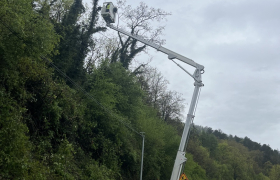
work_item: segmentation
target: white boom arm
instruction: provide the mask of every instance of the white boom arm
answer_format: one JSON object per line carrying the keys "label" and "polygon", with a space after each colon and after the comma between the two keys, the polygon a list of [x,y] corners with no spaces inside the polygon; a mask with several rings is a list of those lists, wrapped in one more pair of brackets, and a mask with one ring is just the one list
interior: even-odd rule
{"label": "white boom arm", "polygon": [[145,44],[154,48],[159,51],[163,52],[163,53],[167,54],[169,59],[175,59],[175,58],[196,68],[203,70],[204,68],[203,66],[196,63],[192,60],[179,54],[172,51],[166,48],[162,47],[161,46],[143,38],[143,37],[136,35],[134,35],[126,31],[107,23],[107,26],[119,32],[135,39]]}
{"label": "white boom arm", "polygon": [[187,159],[185,156],[185,151],[186,143],[188,136],[191,123],[194,117],[194,113],[195,107],[197,103],[200,86],[201,87],[203,86],[201,78],[201,72],[204,72],[204,66],[198,64],[192,60],[172,51],[143,38],[143,37],[136,35],[134,35],[126,31],[116,27],[111,24],[108,23],[107,26],[119,32],[139,41],[160,51],[168,55],[168,58],[172,60],[175,59],[181,60],[181,61],[190,65],[196,68],[196,70],[193,75],[192,75],[184,69],[178,64],[177,65],[185,71],[195,79],[195,84],[194,82],[195,87],[192,99],[187,116],[182,137],[175,161],[172,173],[171,178],[170,180],[179,180],[183,165],[186,161]]}
{"label": "white boom arm", "polygon": [[[115,12],[110,11],[110,10],[106,12],[105,8],[105,4],[102,9],[103,14],[101,13],[105,21],[107,22],[107,26],[114,30],[126,35],[143,43],[156,49],[157,50],[162,52],[168,55],[168,58],[173,61],[173,59],[177,59],[192,66],[196,68],[196,69],[193,75],[191,74],[178,64],[176,63],[179,67],[189,74],[190,76],[194,78],[195,82],[194,85],[195,87],[192,99],[187,116],[180,144],[175,161],[172,173],[171,178],[170,180],[179,180],[181,172],[187,159],[185,156],[185,151],[186,143],[188,136],[190,128],[191,123],[194,117],[194,112],[197,102],[200,88],[204,85],[203,84],[201,79],[201,75],[204,71],[204,66],[198,64],[192,60],[179,54],[172,51],[152,42],[152,41],[143,38],[143,37],[136,35],[130,33],[126,31],[114,26],[110,23],[115,22],[111,20],[115,17],[115,15],[116,9]],[[113,4],[110,2],[110,8],[113,8]],[[142,178],[142,173],[141,175],[141,180]],[[108,19],[108,15],[110,16]]]}

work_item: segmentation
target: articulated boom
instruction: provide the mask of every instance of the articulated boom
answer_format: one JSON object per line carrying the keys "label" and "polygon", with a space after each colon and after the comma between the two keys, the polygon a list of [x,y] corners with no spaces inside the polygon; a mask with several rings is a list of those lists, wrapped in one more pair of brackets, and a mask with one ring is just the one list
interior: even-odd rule
{"label": "articulated boom", "polygon": [[141,36],[132,34],[126,31],[112,25],[113,24],[107,23],[107,27],[111,27],[110,28],[115,30],[119,32],[135,39],[145,44],[154,48],[159,51],[163,52],[163,53],[167,54],[169,59],[176,59],[181,60],[181,61],[190,65],[196,68],[203,70],[204,68],[203,66],[196,63],[192,60],[179,54],[172,51],[159,45],[154,43],[151,41],[146,39]]}
{"label": "articulated boom", "polygon": [[[193,94],[187,117],[185,124],[183,133],[180,144],[175,161],[172,173],[170,180],[179,180],[181,172],[184,166],[183,166],[187,159],[185,156],[185,149],[188,136],[191,124],[194,118],[194,113],[195,109],[198,99],[200,89],[203,85],[201,75],[204,71],[204,66],[198,64],[192,60],[179,54],[161,46],[151,41],[146,39],[141,36],[132,34],[126,31],[112,25],[111,23],[114,23],[117,10],[111,9],[112,11],[108,10],[106,11],[106,6],[110,4],[109,8],[115,8],[111,2],[107,3],[104,3],[102,10],[103,14],[101,13],[103,17],[106,22],[108,27],[119,32],[139,41],[164,53],[168,55],[168,59],[172,60],[177,59],[192,66],[196,68],[196,69],[193,75],[187,71],[181,66],[175,62],[178,66],[190,75],[195,80],[194,84],[195,88]],[[141,178],[142,180],[142,175]]]}

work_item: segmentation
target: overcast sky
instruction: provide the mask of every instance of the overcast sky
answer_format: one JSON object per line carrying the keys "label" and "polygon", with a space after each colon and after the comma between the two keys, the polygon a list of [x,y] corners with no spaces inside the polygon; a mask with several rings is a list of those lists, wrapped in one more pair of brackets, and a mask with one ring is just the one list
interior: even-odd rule
{"label": "overcast sky", "polygon": [[[243,137],[247,136],[252,140],[264,144],[268,144],[271,148],[280,150],[280,76],[278,71],[280,70],[280,0],[164,0],[149,0],[144,2],[150,7],[158,8],[172,13],[164,24],[166,25],[163,38],[167,41],[164,47],[176,52],[191,59],[200,64],[205,66],[205,72],[202,77],[205,85],[202,89],[194,122],[195,124],[210,127],[214,129],[220,129],[225,133]],[[180,69],[173,62],[168,59],[166,55],[151,49],[150,53],[152,54],[153,58],[150,66],[157,67],[170,83],[168,88],[182,93],[189,105],[193,90],[193,79]],[[139,5],[140,0],[127,0],[127,3],[135,7]],[[148,57],[143,55],[136,58],[141,61],[145,61]],[[180,64],[193,73],[194,69],[182,63]],[[190,106],[186,105],[186,113]],[[102,0],[100,4],[106,1]]]}

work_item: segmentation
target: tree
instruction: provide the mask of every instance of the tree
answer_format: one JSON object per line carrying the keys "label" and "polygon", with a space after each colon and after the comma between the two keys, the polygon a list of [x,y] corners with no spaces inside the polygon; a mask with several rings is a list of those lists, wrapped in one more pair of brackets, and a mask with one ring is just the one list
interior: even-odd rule
{"label": "tree", "polygon": [[243,145],[249,148],[249,150],[257,150],[261,148],[261,146],[259,143],[253,142],[250,138],[246,137],[245,137],[242,142]]}
{"label": "tree", "polygon": [[141,88],[146,92],[148,96],[146,102],[153,107],[159,109],[159,101],[160,99],[166,91],[168,82],[163,76],[156,68],[145,67],[142,74],[141,73],[138,77]]}
{"label": "tree", "polygon": [[94,43],[88,48],[90,48],[90,52],[89,55],[86,60],[85,65],[87,73],[90,74],[93,72],[94,67],[100,65],[104,59],[110,59],[110,57],[115,50],[116,52],[116,50],[118,46],[118,38],[113,35],[111,35],[110,38],[109,38],[105,36],[95,37],[94,39]]}
{"label": "tree", "polygon": [[212,134],[208,134],[204,132],[202,132],[202,134],[200,136],[201,143],[203,147],[205,147],[209,150],[211,158],[212,157],[214,156],[217,155],[216,152],[218,146],[218,142],[216,137]]}
{"label": "tree", "polygon": [[52,24],[43,16],[34,11],[32,6],[33,0],[24,0],[20,1],[0,1],[0,53],[0,113],[0,147],[1,145],[0,159],[1,179],[37,179],[44,176],[48,171],[38,159],[32,154],[33,144],[29,139],[29,131],[26,121],[30,120],[27,114],[28,110],[26,107],[27,102],[36,101],[36,92],[30,89],[29,83],[36,80],[48,77],[52,73],[44,67],[46,67],[46,62],[42,60],[42,56],[51,56],[54,52],[53,50],[58,41],[58,37],[54,32]]}
{"label": "tree", "polygon": [[33,1],[33,5],[34,9],[38,11],[40,13],[44,14],[44,16],[52,18],[51,19],[51,20],[57,23],[63,22],[62,21],[63,17],[68,13],[70,9],[72,4],[73,4],[74,0],[36,0],[38,1]]}
{"label": "tree", "polygon": [[156,68],[152,68],[147,66],[147,67],[143,68],[142,73],[138,75],[138,80],[142,89],[147,92],[147,98],[146,102],[154,108],[158,110],[159,117],[165,121],[180,119],[182,115],[181,113],[184,107],[184,100],[182,97],[182,95],[175,91],[169,91],[167,90],[167,86],[168,82]]}
{"label": "tree", "polygon": [[[157,26],[155,29],[152,22],[155,21],[160,22],[166,18],[166,16],[171,14],[160,9],[150,8],[144,3],[142,1],[139,6],[134,9],[129,5],[127,6],[125,1],[121,0],[117,0],[117,4],[119,11],[119,19],[122,19],[122,21],[126,22],[126,27],[128,27],[131,34],[140,35],[147,39],[159,44],[163,44],[164,40],[163,41],[160,37],[165,26]],[[127,70],[135,56],[146,49],[146,45],[139,45],[135,39],[121,35],[122,34],[118,33],[119,41],[119,46],[116,51],[112,54],[111,59],[111,63],[119,61],[124,66]]]}
{"label": "tree", "polygon": [[280,165],[276,164],[278,165],[273,165],[271,169],[269,174],[269,178],[272,180],[276,180],[280,179]]}
{"label": "tree", "polygon": [[169,91],[162,95],[162,96],[159,102],[159,106],[161,115],[161,118],[165,121],[167,121],[169,119],[174,119],[179,118],[183,115],[181,113],[184,107],[183,103],[184,101],[184,100],[178,92],[174,91]]}
{"label": "tree", "polygon": [[195,160],[194,162],[193,155],[188,153],[187,152],[186,156],[188,160],[187,160],[184,171],[186,174],[189,180],[202,180],[207,179],[206,174],[205,168],[204,170]]}
{"label": "tree", "polygon": [[[94,42],[92,38],[93,34],[100,31],[105,31],[106,28],[97,26],[96,25],[99,17],[98,0],[93,0],[93,6],[89,18],[83,19],[83,14],[85,14],[85,9],[82,3],[82,0],[75,0],[72,4],[69,9],[60,14],[61,9],[54,8],[55,4],[60,7],[57,2],[51,1],[48,6],[54,7],[48,12],[50,15],[55,26],[56,31],[61,37],[59,45],[57,49],[59,54],[54,57],[54,63],[72,79],[81,83],[81,84],[85,81],[86,71],[84,67],[85,61],[90,49],[93,46]],[[68,0],[62,3],[67,3],[66,8],[69,4]],[[57,16],[59,13],[59,20],[57,20]],[[61,3],[63,1],[58,1]],[[63,17],[60,16],[63,15]]]}
{"label": "tree", "polygon": [[220,130],[215,130],[213,133],[214,135],[220,139],[227,139],[228,138],[227,134],[223,133],[222,130],[218,129]]}
{"label": "tree", "polygon": [[28,142],[28,138],[25,134],[29,131],[26,126],[22,121],[21,112],[24,113],[25,109],[18,106],[16,102],[12,100],[8,93],[7,93],[1,87],[0,94],[0,112],[1,116],[0,121],[0,144],[1,148],[0,153],[0,178],[3,179],[20,178],[26,174],[28,169],[23,167],[30,164],[28,162],[28,157],[30,149],[30,142]]}

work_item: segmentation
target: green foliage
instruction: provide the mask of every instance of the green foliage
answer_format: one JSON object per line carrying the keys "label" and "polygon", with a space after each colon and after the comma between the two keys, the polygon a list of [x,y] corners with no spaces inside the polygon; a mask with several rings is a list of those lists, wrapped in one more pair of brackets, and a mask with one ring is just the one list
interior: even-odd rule
{"label": "green foliage", "polygon": [[[57,49],[59,53],[53,58],[55,64],[64,72],[71,78],[77,81],[81,84],[85,81],[86,77],[86,72],[84,68],[85,59],[89,51],[89,47],[95,45],[91,37],[94,33],[105,30],[105,28],[97,26],[96,25],[98,18],[98,0],[93,0],[93,6],[91,12],[91,17],[83,19],[83,16],[85,16],[85,9],[82,3],[82,0],[74,0],[68,11],[64,11],[60,16],[61,21],[57,21],[57,17],[52,17],[56,32],[60,35],[61,39]],[[52,2],[49,2],[48,6],[52,6]],[[66,1],[67,5],[70,3]],[[49,13],[55,13],[50,11]]]}
{"label": "green foliage", "polygon": [[[0,4],[0,132],[0,179],[60,179],[133,180],[139,178],[141,158],[142,138],[137,132],[145,132],[144,174],[142,179],[169,179],[171,174],[182,131],[183,125],[178,118],[165,121],[158,115],[159,109],[150,106],[147,102],[148,95],[141,87],[138,77],[128,69],[129,60],[124,68],[124,62],[111,63],[112,59],[99,59],[100,64],[91,64],[91,72],[86,72],[83,66],[89,47],[95,43],[90,36],[103,28],[96,27],[97,15],[97,0],[93,0],[93,9],[89,19],[80,22],[84,10],[82,0],[63,0],[59,1],[41,0],[36,3],[32,0],[13,1],[3,0]],[[190,180],[217,179],[221,180],[280,179],[279,152],[273,150],[267,145],[261,146],[253,142],[247,137],[243,139],[226,135],[221,130],[203,129],[192,128],[187,150],[187,161],[185,167],[185,172]],[[43,61],[42,56],[50,58],[65,72],[76,80],[90,94],[86,94],[72,87],[71,83],[59,77],[50,66]]]}
{"label": "green foliage", "polygon": [[[206,175],[207,179],[219,179],[240,180],[244,179],[248,180],[263,179],[270,179],[275,176],[278,178],[276,172],[278,172],[273,164],[269,161],[263,164],[263,161],[265,157],[265,153],[260,150],[252,150],[257,148],[251,148],[251,150],[243,145],[243,139],[226,135],[221,130],[217,131],[217,130],[214,131],[210,128],[199,127],[195,126],[197,127],[191,129],[191,136],[190,140],[188,144],[187,152],[189,152],[193,155],[193,159],[206,171]],[[250,142],[249,138],[245,137],[246,142]],[[251,142],[249,144],[255,144],[257,143]],[[187,161],[186,166],[189,165]]]}
{"label": "green foliage", "polygon": [[[144,96],[134,76],[119,63],[110,64],[105,60],[99,67],[94,69],[93,73],[89,75],[86,88],[91,89],[91,94],[104,106],[115,112],[115,114],[127,123],[132,125],[145,132],[146,136],[144,162],[145,162],[143,178],[147,179],[162,178],[169,178],[173,166],[174,158],[179,142],[179,138],[174,128],[170,127],[157,117],[156,111],[142,103]],[[112,169],[117,170],[117,167],[121,167],[122,177],[125,179],[133,179],[139,177],[139,169],[141,153],[141,145],[142,139],[139,135],[132,133],[114,118],[102,113],[101,106],[92,101],[88,115],[95,123],[91,130],[87,130],[92,136],[93,146],[86,147],[94,152],[93,157]],[[103,149],[107,149],[105,153]]]}
{"label": "green foliage", "polygon": [[203,133],[200,136],[200,140],[202,144],[202,146],[207,148],[210,153],[210,156],[215,156],[216,154],[216,150],[218,146],[218,142],[216,137],[212,134],[206,134],[205,132],[201,132]]}
{"label": "green foliage", "polygon": [[272,180],[276,180],[280,179],[280,165],[276,164],[278,165],[274,165],[271,169],[269,174],[269,178]]}
{"label": "green foliage", "polygon": [[262,173],[260,173],[256,176],[256,180],[270,180],[270,178],[269,178]]}
{"label": "green foliage", "polygon": [[18,178],[22,176],[26,173],[27,169],[28,161],[28,155],[30,147],[30,144],[26,135],[25,135],[28,131],[27,127],[22,123],[22,119],[21,115],[25,110],[25,109],[18,107],[15,101],[12,100],[10,96],[1,89],[0,92],[0,112],[1,116],[0,121],[0,148],[1,146],[0,153],[0,177],[6,179],[15,177]]}
{"label": "green foliage", "polygon": [[185,171],[187,176],[189,180],[202,180],[207,179],[206,176],[206,172],[198,163],[193,160],[193,156],[190,154],[188,153],[186,154],[187,160],[184,171]]}

